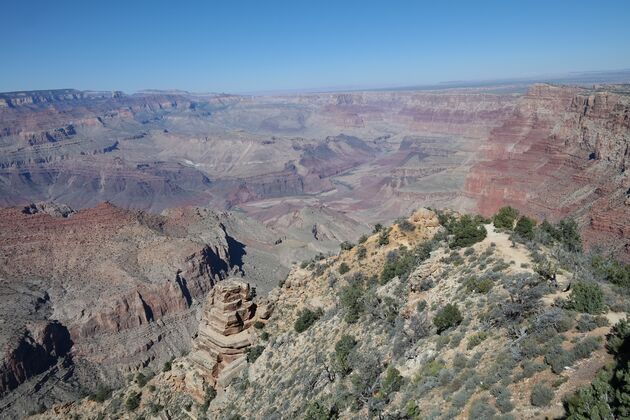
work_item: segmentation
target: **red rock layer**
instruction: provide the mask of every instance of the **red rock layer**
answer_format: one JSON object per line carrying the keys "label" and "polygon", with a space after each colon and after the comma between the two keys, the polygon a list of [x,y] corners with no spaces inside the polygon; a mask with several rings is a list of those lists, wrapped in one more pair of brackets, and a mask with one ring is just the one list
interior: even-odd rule
{"label": "red rock layer", "polygon": [[626,172],[630,159],[630,96],[611,92],[545,85],[534,85],[520,101],[512,116],[501,126],[493,130],[486,145],[478,154],[483,161],[473,167],[466,183],[466,194],[476,200],[478,211],[488,217],[503,205],[512,205],[537,218],[555,220],[568,216],[576,217],[583,227],[583,235],[587,244],[600,243],[618,250],[623,258],[630,258],[630,202],[628,198],[630,180]]}

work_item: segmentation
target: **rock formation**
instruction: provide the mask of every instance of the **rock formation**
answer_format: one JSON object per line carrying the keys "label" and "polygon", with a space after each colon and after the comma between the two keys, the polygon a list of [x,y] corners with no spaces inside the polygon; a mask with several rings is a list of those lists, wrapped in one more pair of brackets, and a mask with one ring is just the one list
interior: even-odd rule
{"label": "rock formation", "polygon": [[[106,203],[91,209],[73,212],[65,206],[52,203],[40,203],[27,206],[0,210],[0,295],[4,303],[0,308],[0,340],[3,350],[0,366],[0,413],[22,414],[42,404],[74,398],[81,389],[93,389],[100,384],[118,386],[125,376],[147,366],[160,366],[174,354],[189,350],[197,327],[197,309],[216,283],[230,275],[245,276],[266,291],[286,275],[287,270],[278,256],[270,255],[268,249],[277,249],[279,254],[292,259],[291,243],[274,245],[280,234],[230,214],[195,208],[176,209],[160,215],[125,210]],[[240,239],[252,244],[248,248]]]}
{"label": "rock formation", "polygon": [[247,349],[256,342],[256,335],[251,328],[256,321],[264,321],[269,317],[271,308],[266,304],[258,305],[252,301],[256,291],[248,284],[240,281],[226,280],[217,284],[208,297],[199,327],[198,334],[194,341],[193,350],[189,357],[202,378],[212,387],[221,388],[227,386],[230,382],[247,364],[246,355]]}
{"label": "rock formation", "polygon": [[545,85],[534,85],[520,101],[512,116],[501,126],[493,130],[486,146],[480,154],[484,160],[473,167],[466,184],[466,193],[473,198],[479,211],[486,216],[492,214],[501,206],[512,205],[539,220],[547,219],[554,220],[569,216],[577,217],[581,224],[587,244],[597,243],[616,250],[621,255],[630,258],[630,207],[626,204],[630,183],[626,170],[630,161],[630,96],[624,87],[607,86],[591,89]]}

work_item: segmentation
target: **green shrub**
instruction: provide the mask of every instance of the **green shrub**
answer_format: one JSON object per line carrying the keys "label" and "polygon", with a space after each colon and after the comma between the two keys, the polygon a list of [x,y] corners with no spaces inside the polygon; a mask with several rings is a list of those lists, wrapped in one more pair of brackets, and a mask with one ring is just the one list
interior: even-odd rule
{"label": "green shrub", "polygon": [[512,230],[514,226],[514,223],[517,218],[519,214],[517,210],[511,207],[507,206],[500,209],[497,213],[493,218],[493,222],[495,227],[501,229],[507,229]]}
{"label": "green shrub", "polygon": [[468,419],[472,420],[483,419],[491,419],[495,417],[496,411],[488,402],[485,398],[474,401],[471,405]]}
{"label": "green shrub", "polygon": [[347,263],[343,262],[339,265],[338,271],[341,275],[345,274],[350,271],[350,268]]}
{"label": "green shrub", "polygon": [[300,333],[307,330],[311,326],[321,317],[322,313],[321,309],[315,312],[307,308],[300,312],[298,317],[294,324],[294,328],[296,332]]}
{"label": "green shrub", "polygon": [[549,365],[554,373],[559,374],[563,372],[564,368],[570,366],[575,361],[573,353],[569,351],[566,351],[558,344],[550,346],[550,347],[547,351],[544,359],[545,363]]}
{"label": "green shrub", "polygon": [[533,406],[540,407],[548,406],[554,398],[554,390],[544,383],[536,383],[533,388],[530,397],[530,401]]}
{"label": "green shrub", "polygon": [[423,366],[419,374],[419,378],[438,377],[439,373],[445,368],[444,362],[438,359],[434,359],[429,362]]}
{"label": "green shrub", "polygon": [[400,373],[396,368],[390,366],[386,371],[381,383],[380,394],[385,397],[389,397],[393,393],[399,391],[401,387],[403,382],[403,378]]}
{"label": "green shrub", "polygon": [[372,234],[380,232],[383,228],[383,225],[379,223],[378,223],[374,226]]}
{"label": "green shrub", "polygon": [[378,239],[378,245],[381,246],[388,245],[389,243],[389,235],[391,228],[386,228],[381,230]]}
{"label": "green shrub", "polygon": [[95,393],[90,396],[90,399],[97,402],[102,403],[110,398],[112,394],[112,392],[111,388],[107,387],[108,386],[99,385]]}
{"label": "green shrub", "polygon": [[582,252],[582,244],[577,223],[572,219],[562,219],[555,227],[545,220],[540,226],[540,230],[553,239],[559,242],[570,252]]}
{"label": "green shrub", "polygon": [[129,395],[125,402],[125,405],[128,411],[134,411],[139,407],[141,399],[141,393],[138,393],[134,391],[132,391]]}
{"label": "green shrub", "polygon": [[534,220],[524,216],[522,216],[516,224],[514,231],[521,237],[528,240],[534,240],[534,234],[535,222]]}
{"label": "green shrub", "polygon": [[408,219],[405,219],[398,221],[397,224],[402,231],[410,232],[414,230],[415,229],[415,225],[407,220]]}
{"label": "green shrub", "polygon": [[484,331],[479,332],[472,335],[468,338],[467,349],[470,350],[480,344],[485,340],[488,338],[488,333]]}
{"label": "green shrub", "polygon": [[451,304],[447,304],[437,313],[433,319],[433,323],[437,328],[439,333],[458,325],[463,321],[463,317],[456,305]]}
{"label": "green shrub", "polygon": [[139,386],[140,387],[144,387],[148,382],[148,381],[152,379],[154,375],[152,374],[145,375],[141,372],[139,372],[136,376],[136,381]]}
{"label": "green shrub", "polygon": [[333,409],[326,407],[323,403],[318,401],[308,403],[304,416],[304,420],[328,420],[337,418],[336,414]]}
{"label": "green shrub", "polygon": [[579,281],[571,287],[571,294],[568,302],[567,307],[576,311],[591,314],[598,314],[604,312],[604,296],[602,291],[596,283],[581,281]]}
{"label": "green shrub", "polygon": [[247,360],[250,364],[256,361],[264,351],[265,347],[260,345],[250,347],[246,350],[247,356]]}
{"label": "green shrub", "polygon": [[467,291],[480,293],[485,294],[489,292],[492,288],[494,284],[493,281],[488,278],[479,279],[476,277],[470,277],[463,283]]}
{"label": "green shrub", "polygon": [[366,258],[367,254],[367,249],[363,246],[359,246],[358,245],[356,254],[357,260],[362,260]]}
{"label": "green shrub", "polygon": [[204,402],[200,408],[202,413],[206,413],[209,406],[211,402],[215,399],[217,394],[215,389],[209,386],[205,389]]}
{"label": "green shrub", "polygon": [[343,241],[340,245],[340,249],[344,251],[348,251],[352,249],[354,246],[355,245],[348,241]]}
{"label": "green shrub", "polygon": [[345,313],[344,320],[351,324],[357,322],[364,309],[363,300],[363,289],[361,285],[356,283],[353,283],[341,289],[340,294],[340,301]]}
{"label": "green shrub", "polygon": [[258,320],[253,324],[254,328],[259,329],[259,330],[264,328],[265,324],[261,321]]}
{"label": "green shrub", "polygon": [[463,247],[468,247],[485,239],[487,232],[482,223],[469,215],[464,215],[458,220],[451,222],[447,228],[453,237],[449,245],[454,248]]}
{"label": "green shrub", "polygon": [[356,346],[357,342],[353,336],[347,335],[343,335],[340,339],[335,345],[334,361],[336,370],[343,376],[345,376],[350,373],[351,373],[352,369],[349,362],[349,357],[352,351]]}

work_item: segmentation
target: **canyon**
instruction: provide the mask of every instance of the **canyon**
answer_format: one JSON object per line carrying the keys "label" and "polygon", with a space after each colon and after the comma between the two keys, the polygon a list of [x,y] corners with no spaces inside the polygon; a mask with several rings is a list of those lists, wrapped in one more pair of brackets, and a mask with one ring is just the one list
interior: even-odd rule
{"label": "canyon", "polygon": [[[247,349],[259,342],[252,325],[280,317],[293,302],[311,308],[322,307],[316,296],[290,296],[305,284],[291,285],[307,275],[295,265],[312,258],[328,258],[345,241],[355,242],[379,223],[389,223],[422,207],[478,213],[487,217],[508,204],[540,222],[575,218],[587,249],[601,248],[623,260],[630,260],[630,87],[626,85],[571,86],[536,84],[528,86],[486,86],[421,90],[342,92],[260,96],[149,91],[134,93],[63,90],[0,93],[0,257],[0,339],[4,350],[0,378],[0,414],[18,416],[75,400],[102,387],[121,388],[129,376],[148,369],[155,371],[175,357],[183,364],[165,375],[170,388],[184,387],[201,405],[208,387],[225,387],[247,367]],[[410,221],[433,234],[439,226],[432,213],[422,212]],[[291,297],[276,314],[266,296],[277,302],[278,294]],[[276,287],[290,272],[288,283],[280,293]],[[395,244],[406,234],[394,230]]]}

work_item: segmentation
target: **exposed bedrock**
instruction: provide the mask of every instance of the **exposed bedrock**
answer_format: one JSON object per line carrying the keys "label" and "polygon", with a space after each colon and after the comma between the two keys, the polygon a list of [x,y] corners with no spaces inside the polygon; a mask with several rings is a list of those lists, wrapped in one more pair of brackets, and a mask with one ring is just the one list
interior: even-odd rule
{"label": "exposed bedrock", "polygon": [[628,199],[630,183],[627,170],[630,159],[630,96],[614,91],[603,91],[535,84],[523,98],[511,117],[501,126],[492,131],[485,150],[480,155],[486,159],[474,166],[467,180],[466,193],[477,201],[478,210],[485,215],[490,215],[503,205],[511,204],[540,220],[546,218],[554,220],[568,216],[577,217],[584,229],[583,233],[588,244],[597,243],[611,246],[629,259],[630,225],[630,207]]}

